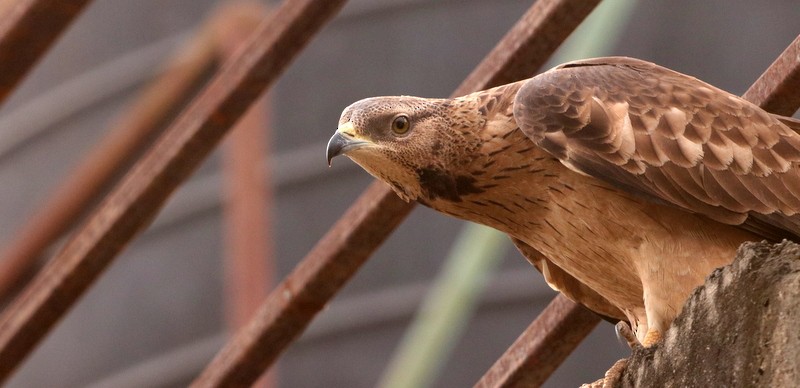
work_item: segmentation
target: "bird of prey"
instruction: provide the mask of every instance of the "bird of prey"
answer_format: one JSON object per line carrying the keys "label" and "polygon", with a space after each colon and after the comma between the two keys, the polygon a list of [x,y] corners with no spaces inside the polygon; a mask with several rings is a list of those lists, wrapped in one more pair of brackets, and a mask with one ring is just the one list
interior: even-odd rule
{"label": "bird of prey", "polygon": [[669,326],[691,292],[714,269],[731,262],[739,245],[744,241],[799,239],[800,223],[800,121],[768,113],[748,101],[689,76],[641,60],[619,57],[582,60],[561,65],[532,78],[452,99],[430,99],[405,96],[367,98],[346,107],[327,149],[328,160],[343,153],[371,174],[387,183],[404,201],[415,200],[444,214],[490,226],[508,234],[524,256],[542,273],[550,286],[605,317],[629,322],[637,338],[645,347],[654,344]]}

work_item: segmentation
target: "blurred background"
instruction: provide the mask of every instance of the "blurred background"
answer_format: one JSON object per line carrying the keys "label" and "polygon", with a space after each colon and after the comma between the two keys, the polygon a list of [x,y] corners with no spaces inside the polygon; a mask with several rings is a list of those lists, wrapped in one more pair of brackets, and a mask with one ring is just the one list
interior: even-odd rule
{"label": "blurred background", "polygon": [[[283,279],[372,180],[348,159],[338,160],[328,169],[323,153],[344,106],[364,97],[401,94],[441,98],[450,94],[533,2],[527,1],[352,0],[301,54],[273,88],[269,100],[255,107],[264,115],[268,158],[262,171],[273,190],[266,218],[272,230],[263,260],[267,278]],[[14,375],[9,387],[178,387],[191,381],[222,345],[230,332],[223,259],[225,252],[223,155],[218,150],[172,198],[153,225],[131,244]],[[221,2],[209,0],[95,0],[73,24],[0,110],[0,244],[9,245],[18,231],[55,188],[94,147],[145,86],[161,73],[165,64],[201,30]],[[272,382],[279,387],[367,387],[379,384],[428,290],[442,272],[445,261],[465,224],[419,206],[279,361]],[[566,60],[582,56],[623,55],[646,59],[699,78],[740,95],[797,35],[800,10],[795,0],[762,2],[721,0],[693,1],[609,0],[602,24],[580,38],[580,29],[558,56]],[[438,387],[472,386],[555,295],[541,277],[507,242],[469,229],[483,237],[490,257],[474,281],[474,301],[464,299],[464,315],[451,326],[454,337],[447,342],[428,383]],[[616,339],[613,326],[603,321],[552,377],[546,387],[574,386],[597,379],[629,350]]]}

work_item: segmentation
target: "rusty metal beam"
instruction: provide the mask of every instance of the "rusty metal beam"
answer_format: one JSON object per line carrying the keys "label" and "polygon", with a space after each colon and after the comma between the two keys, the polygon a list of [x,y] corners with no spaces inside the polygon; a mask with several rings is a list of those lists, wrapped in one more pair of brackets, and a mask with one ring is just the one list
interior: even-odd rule
{"label": "rusty metal beam", "polygon": [[[475,387],[499,387],[540,386],[579,342],[584,337],[589,334],[598,321],[597,315],[587,316],[588,310],[576,305],[560,294],[508,349],[477,383]],[[748,90],[743,97],[774,113],[786,115],[792,115],[800,106],[800,88],[797,84],[800,70],[800,37],[797,38],[789,46]],[[563,353],[566,348],[569,352]]]}
{"label": "rusty metal beam", "polygon": [[22,286],[27,274],[32,275],[40,257],[51,244],[79,222],[93,204],[114,182],[153,139],[202,84],[217,59],[215,52],[215,43],[211,31],[219,22],[212,19],[192,40],[168,61],[162,74],[150,83],[127,110],[117,118],[107,134],[53,192],[23,225],[0,254],[0,301],[6,301]]}
{"label": "rusty metal beam", "polygon": [[18,84],[72,21],[76,18],[89,2],[89,0],[76,0],[72,1],[56,0],[16,0],[0,4],[0,105]]}
{"label": "rusty metal beam", "polygon": [[595,327],[599,321],[598,316],[584,307],[577,305],[562,295],[558,295],[526,329],[478,382],[474,387],[483,388],[506,387],[537,387],[543,384],[557,368]]}
{"label": "rusty metal beam", "polygon": [[[310,259],[304,260],[273,290],[248,324],[223,348],[191,386],[203,387],[249,386],[305,328],[324,303],[330,299],[353,274],[374,250],[372,241],[388,237],[389,231],[398,225],[412,208],[395,196],[383,196],[384,186],[374,182],[331,229],[340,233],[328,233],[319,241],[308,255]],[[373,230],[370,225],[388,225],[388,230],[381,228]]]}
{"label": "rusty metal beam", "polygon": [[288,65],[310,39],[344,4],[344,0],[287,0],[276,12],[274,16],[264,21],[237,56],[228,61],[201,94],[191,103],[158,140],[152,148],[133,168],[90,216],[86,222],[5,312],[0,317],[0,382],[4,381],[56,323],[88,288],[134,236],[149,224],[170,195],[198,166],[245,111]]}
{"label": "rusty metal beam", "polygon": [[[513,26],[496,46],[454,92],[451,96],[460,96],[476,91],[530,77],[549,59],[551,55],[600,2],[601,0],[578,1],[568,0],[539,0],[525,13],[520,21]],[[535,37],[532,39],[524,39],[524,37]]]}
{"label": "rusty metal beam", "polygon": [[[253,315],[274,284],[275,272],[274,244],[271,214],[274,202],[273,186],[271,182],[269,145],[272,131],[270,124],[270,95],[267,94],[249,109],[233,129],[223,147],[224,191],[225,195],[223,214],[225,248],[223,258],[225,314],[228,329],[232,332],[244,326]],[[264,18],[268,11],[262,3],[235,1],[223,5],[216,13],[220,21],[213,32],[218,44],[219,55],[223,58],[231,58],[242,45],[243,40],[256,28],[255,20]],[[272,368],[251,387],[264,388],[277,386],[276,370]]]}
{"label": "rusty metal beam", "polygon": [[798,35],[781,54],[756,81],[743,95],[744,98],[760,106],[770,112],[787,116],[793,115],[800,105],[800,35]]}
{"label": "rusty metal beam", "polygon": [[[274,235],[270,224],[273,195],[264,166],[268,166],[266,147],[269,128],[267,112],[268,97],[259,101],[237,124],[224,147],[225,189],[224,217],[225,255],[223,259],[225,314],[228,329],[232,332],[245,326],[253,316],[275,282]],[[264,375],[253,387],[265,388],[277,386],[274,369]]]}
{"label": "rusty metal beam", "polygon": [[[269,296],[250,323],[230,340],[192,385],[198,387],[246,386],[253,382],[305,328],[313,318],[347,281],[406,216],[414,205],[402,201],[382,183],[374,182],[356,201],[293,271]],[[540,0],[533,5],[487,57],[452,95],[460,95],[528,77],[545,62],[555,49],[596,6],[599,0]]]}
{"label": "rusty metal beam", "polygon": [[[225,249],[224,265],[226,296],[226,319],[230,328],[235,329],[247,323],[255,310],[266,295],[273,277],[273,269],[266,264],[272,260],[272,235],[266,223],[272,202],[272,191],[268,181],[267,143],[270,129],[268,124],[267,107],[268,95],[257,101],[239,121],[232,130],[223,147],[224,196],[223,213]],[[222,22],[215,32],[220,57],[231,58],[243,41],[257,25],[247,26],[256,17],[266,17],[266,7],[257,3],[242,4],[233,2],[219,10]]]}

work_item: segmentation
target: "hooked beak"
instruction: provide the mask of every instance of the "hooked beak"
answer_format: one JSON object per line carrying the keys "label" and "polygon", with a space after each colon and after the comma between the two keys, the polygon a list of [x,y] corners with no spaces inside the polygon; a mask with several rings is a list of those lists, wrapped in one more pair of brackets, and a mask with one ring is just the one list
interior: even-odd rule
{"label": "hooked beak", "polygon": [[356,138],[354,128],[352,122],[348,122],[340,126],[328,142],[326,154],[328,165],[330,166],[333,158],[339,155],[344,154],[353,149],[369,144],[369,142]]}

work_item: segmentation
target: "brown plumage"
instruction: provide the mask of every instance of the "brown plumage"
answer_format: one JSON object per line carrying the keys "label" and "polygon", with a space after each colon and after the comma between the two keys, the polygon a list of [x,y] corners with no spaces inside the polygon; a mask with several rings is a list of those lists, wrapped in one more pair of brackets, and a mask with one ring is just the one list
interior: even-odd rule
{"label": "brown plumage", "polygon": [[765,239],[796,238],[800,233],[800,121],[767,113],[751,103],[691,77],[639,60],[628,58],[599,58],[563,64],[536,77],[454,99],[427,99],[412,97],[378,97],[358,101],[343,111],[337,132],[328,144],[328,160],[342,153],[391,186],[405,201],[416,200],[445,214],[491,226],[508,234],[525,257],[535,265],[553,288],[604,316],[629,321],[645,346],[651,344],[669,325],[690,293],[714,268],[730,263],[740,242]]}

